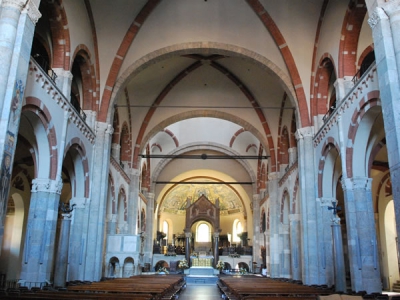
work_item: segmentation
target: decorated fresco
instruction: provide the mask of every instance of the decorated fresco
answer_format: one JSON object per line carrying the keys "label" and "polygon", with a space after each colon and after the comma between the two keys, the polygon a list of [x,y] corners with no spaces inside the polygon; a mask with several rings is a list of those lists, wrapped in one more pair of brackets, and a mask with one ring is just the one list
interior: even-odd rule
{"label": "decorated fresco", "polygon": [[179,184],[172,188],[164,197],[160,208],[160,212],[167,212],[177,214],[185,214],[186,209],[188,202],[192,203],[198,199],[202,195],[206,196],[214,205],[218,198],[219,201],[220,214],[224,215],[243,212],[243,206],[241,200],[232,187],[224,184],[207,184],[207,182],[214,182],[213,180],[207,179],[201,179],[193,180],[192,178],[191,182],[196,181],[202,182],[199,184]]}

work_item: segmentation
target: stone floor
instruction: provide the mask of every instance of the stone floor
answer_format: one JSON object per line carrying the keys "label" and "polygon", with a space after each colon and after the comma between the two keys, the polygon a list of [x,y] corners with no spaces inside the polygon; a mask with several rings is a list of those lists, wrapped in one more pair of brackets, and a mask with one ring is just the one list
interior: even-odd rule
{"label": "stone floor", "polygon": [[187,285],[186,289],[180,294],[179,299],[180,300],[220,300],[221,298],[221,294],[219,291],[218,287],[214,284],[212,285]]}

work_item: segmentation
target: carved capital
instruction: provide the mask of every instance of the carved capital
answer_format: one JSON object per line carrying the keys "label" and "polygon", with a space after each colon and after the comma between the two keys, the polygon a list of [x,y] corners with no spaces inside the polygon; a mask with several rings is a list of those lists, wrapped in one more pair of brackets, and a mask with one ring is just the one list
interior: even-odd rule
{"label": "carved capital", "polygon": [[54,193],[61,194],[61,190],[63,185],[61,180],[55,180],[39,178],[37,178],[32,180],[32,188],[31,192],[41,192]]}
{"label": "carved capital", "polygon": [[303,127],[296,130],[295,136],[297,140],[304,139],[306,137],[313,137],[314,135],[314,128],[312,127]]}
{"label": "carved capital", "polygon": [[90,199],[88,198],[72,198],[70,201],[71,206],[75,204],[75,209],[83,209],[90,203]]}
{"label": "carved capital", "polygon": [[354,189],[371,190],[372,180],[371,178],[363,177],[355,177],[353,178],[352,179],[353,183],[353,187]]}
{"label": "carved capital", "polygon": [[4,7],[9,7],[19,9],[21,12],[25,6],[26,2],[27,1],[21,0],[3,0],[2,5]]}
{"label": "carved capital", "polygon": [[62,216],[64,220],[69,220],[71,218],[72,214],[70,213],[63,213]]}
{"label": "carved capital", "polygon": [[337,203],[337,200],[335,198],[331,197],[323,197],[318,199],[320,201],[320,205],[323,206],[332,206],[333,201],[334,202]]}
{"label": "carved capital", "polygon": [[368,20],[368,24],[370,25],[371,29],[374,29],[381,19],[388,19],[388,17],[385,12],[381,7],[376,7]]}
{"label": "carved capital", "polygon": [[36,24],[42,15],[40,12],[38,8],[33,1],[29,1],[29,2],[25,7],[26,13],[27,11],[28,16],[34,25],[36,25]]}
{"label": "carved capital", "polygon": [[280,179],[279,178],[279,173],[277,172],[272,172],[268,174],[268,181],[272,181]]}

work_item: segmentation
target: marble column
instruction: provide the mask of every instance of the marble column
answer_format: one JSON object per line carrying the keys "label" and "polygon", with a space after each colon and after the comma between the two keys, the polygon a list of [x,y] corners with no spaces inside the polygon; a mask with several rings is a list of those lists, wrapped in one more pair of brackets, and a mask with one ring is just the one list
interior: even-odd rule
{"label": "marble column", "polygon": [[191,243],[192,233],[189,231],[185,231],[186,244],[185,245],[185,257],[188,262],[189,265],[191,265],[190,256],[191,247]]}
{"label": "marble column", "polygon": [[32,182],[31,199],[27,224],[27,228],[22,267],[21,277],[22,281],[39,282],[51,281],[54,264],[55,245],[54,241],[56,233],[59,203],[62,186],[62,180],[58,181],[47,179],[35,178]]}
{"label": "marble column", "polygon": [[269,272],[271,277],[277,278],[280,277],[280,259],[279,236],[280,212],[280,205],[278,197],[278,185],[279,173],[275,172],[273,173],[269,173],[268,178],[269,202],[269,209],[270,239],[269,237],[270,245],[269,243],[270,265]]}
{"label": "marble column", "polygon": [[[380,96],[384,121],[384,127],[387,138],[386,142],[392,186],[392,192],[395,210],[397,236],[400,236],[400,137],[400,118],[398,117],[400,113],[400,40],[399,36],[400,26],[400,7],[398,1],[390,1],[385,3],[379,3],[382,7],[377,7],[371,12],[368,22],[372,29],[374,44],[374,49],[379,80]],[[397,239],[397,249],[400,249],[400,239]]]}
{"label": "marble column", "polygon": [[87,243],[85,262],[84,280],[97,281],[102,277],[103,256],[104,246],[104,235],[106,216],[106,205],[107,201],[110,151],[111,136],[113,132],[112,125],[101,122],[97,122],[96,127],[96,139],[94,149],[93,161],[91,163],[91,187],[92,185],[88,221]]}
{"label": "marble column", "polygon": [[346,282],[345,269],[344,258],[342,238],[342,234],[341,230],[340,219],[337,215],[336,211],[334,209],[332,220],[332,232],[333,246],[334,262],[335,284],[335,292],[347,292]]}
{"label": "marble column", "polygon": [[299,159],[299,180],[300,202],[301,224],[301,239],[302,243],[301,248],[301,258],[302,279],[303,283],[309,285],[322,283],[319,277],[319,258],[318,231],[316,209],[315,163],[313,141],[313,127],[307,127],[296,130],[296,137],[298,141]]}
{"label": "marble column", "polygon": [[218,264],[219,256],[219,232],[214,232],[213,236],[214,240],[214,254],[213,267],[216,268],[217,262]]}
{"label": "marble column", "polygon": [[147,258],[150,262],[152,260],[153,250],[153,231],[155,219],[154,218],[154,208],[155,194],[153,193],[147,193],[146,220],[146,226],[145,230],[147,238],[146,241],[145,251],[146,255],[146,260]]}
{"label": "marble column", "polygon": [[333,203],[337,203],[336,199],[332,197],[325,197],[317,199],[320,205],[318,214],[319,218],[319,236],[321,252],[321,267],[320,269],[322,273],[321,277],[325,279],[325,284],[331,286],[335,284],[334,255],[332,246],[333,242],[332,229],[332,211],[329,210],[329,207],[332,207]]}
{"label": "marble column", "polygon": [[[8,161],[13,162],[15,148],[4,147],[12,138],[14,147],[17,143],[19,125],[24,93],[28,71],[30,56],[30,52],[35,26],[40,14],[34,3],[21,0],[3,0],[1,4],[0,19],[0,108],[0,166],[6,166]],[[2,189],[0,200],[0,250],[4,233],[4,224],[7,208],[9,189],[9,185],[6,183]],[[9,181],[13,170],[13,163],[11,163],[8,168],[4,167],[7,172],[3,172],[0,182],[5,182]]]}
{"label": "marble column", "polygon": [[69,241],[71,221],[71,213],[63,213],[62,216],[63,218],[61,222],[61,226],[58,246],[55,266],[54,281],[54,286],[65,287],[66,283],[67,274],[68,258],[68,253]]}
{"label": "marble column", "polygon": [[289,217],[290,229],[289,229],[291,256],[291,273],[292,279],[297,280],[301,280],[301,272],[300,259],[299,254],[300,256],[300,250],[299,252],[301,242],[300,239],[300,215],[298,214],[290,214]]}
{"label": "marble column", "polygon": [[260,255],[261,257],[261,252],[260,243],[261,245],[260,236],[260,213],[261,215],[260,208],[260,196],[259,194],[255,194],[254,196],[253,194],[253,250],[252,248],[253,261],[257,262],[258,266],[259,265],[261,264]]}
{"label": "marble column", "polygon": [[373,202],[371,189],[372,179],[364,177],[357,177],[352,179],[353,181],[354,199],[356,212],[355,217],[356,217],[358,242],[357,256],[358,262],[357,264],[361,275],[362,282],[358,282],[354,289],[357,291],[364,290],[370,293],[373,292],[380,292],[382,291],[378,253],[377,237],[375,223],[375,216],[373,206]]}
{"label": "marble column", "polygon": [[127,200],[128,204],[128,234],[134,234],[132,235],[139,234],[137,226],[138,214],[139,200],[140,202],[139,193],[140,170],[136,169],[129,169],[128,174],[130,179],[129,192],[129,196]]}
{"label": "marble column", "polygon": [[68,280],[84,280],[85,255],[87,247],[87,238],[90,202],[90,198],[81,198],[75,197],[70,200],[70,206],[74,205],[73,217],[73,221],[71,225],[72,230],[71,231],[69,243],[69,257]]}

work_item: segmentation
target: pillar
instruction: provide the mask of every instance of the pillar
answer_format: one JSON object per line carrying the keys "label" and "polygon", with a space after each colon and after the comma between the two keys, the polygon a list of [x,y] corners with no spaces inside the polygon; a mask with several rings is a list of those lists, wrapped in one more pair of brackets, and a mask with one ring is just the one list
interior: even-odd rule
{"label": "pillar", "polygon": [[216,266],[219,260],[219,231],[215,232],[214,232],[213,236],[214,240],[214,254],[213,267],[216,268]]}
{"label": "pillar", "polygon": [[253,251],[252,255],[253,257],[253,261],[257,262],[258,265],[262,264],[260,258],[261,254],[261,247],[262,243],[260,240],[260,213],[261,215],[260,208],[260,194],[256,194],[254,195],[253,196]]}
{"label": "pillar", "polygon": [[190,242],[192,235],[193,234],[189,231],[185,231],[186,244],[185,245],[185,257],[188,262],[189,265],[191,265],[190,256],[191,243]]}
{"label": "pillar", "polygon": [[104,235],[106,216],[106,209],[108,184],[109,168],[110,150],[111,136],[113,132],[112,125],[101,122],[97,122],[96,127],[96,139],[94,147],[93,159],[91,168],[92,172],[91,183],[92,188],[88,220],[88,230],[86,238],[86,248],[84,280],[96,281],[100,280],[102,273],[104,242]]}
{"label": "pillar", "polygon": [[345,271],[344,258],[342,239],[342,235],[340,222],[340,218],[337,215],[335,208],[332,219],[332,226],[331,224],[332,230],[333,248],[335,279],[335,292],[347,292]]}
{"label": "pillar", "polygon": [[28,217],[22,269],[21,277],[22,281],[37,282],[51,281],[54,264],[55,243],[54,243],[56,232],[60,195],[62,187],[62,180],[58,181],[47,179],[41,179],[37,178],[32,181],[32,186],[29,213]]}
{"label": "pillar", "polygon": [[138,218],[139,196],[140,171],[138,169],[134,169],[130,168],[128,172],[128,175],[130,179],[129,190],[129,196],[127,200],[128,204],[127,206],[128,212],[128,234],[134,235],[138,234],[137,222]]}
{"label": "pillar", "polygon": [[61,222],[61,226],[58,246],[55,267],[54,282],[54,286],[65,287],[66,283],[67,274],[68,254],[69,240],[71,220],[71,213],[63,213],[62,216],[63,218]]}
{"label": "pillar", "polygon": [[[0,181],[2,184],[0,187],[0,250],[4,233],[4,223],[6,214],[11,176],[13,167],[14,153],[17,142],[18,132],[24,92],[27,78],[31,46],[34,33],[34,28],[40,15],[39,11],[33,2],[29,2],[22,0],[3,0],[1,4],[0,19],[0,97],[0,165],[2,170]],[[4,147],[12,140],[13,147]]]}
{"label": "pillar", "polygon": [[[383,2],[381,7],[377,7],[371,12],[368,22],[372,29],[378,77],[379,82],[380,96],[386,136],[389,137],[386,142],[392,186],[392,191],[395,210],[397,236],[400,236],[400,137],[400,118],[398,117],[400,113],[400,40],[399,36],[400,28],[400,9],[398,1]],[[400,249],[400,239],[397,239],[397,249]]]}
{"label": "pillar", "polygon": [[270,245],[269,243],[270,265],[269,272],[271,277],[277,278],[280,277],[280,260],[279,237],[280,209],[280,206],[278,196],[278,183],[279,173],[275,172],[273,173],[269,173],[268,177],[269,203],[270,237],[269,236]]}
{"label": "pillar", "polygon": [[72,231],[69,242],[69,256],[68,279],[69,281],[76,280],[84,280],[85,255],[87,247],[87,238],[89,214],[90,203],[90,199],[82,197],[82,198],[75,197],[70,200],[70,206],[74,205],[73,217],[73,221],[71,225]]}
{"label": "pillar", "polygon": [[[71,87],[72,82],[73,78],[71,71],[67,70],[62,69],[64,68],[55,68],[51,70],[53,70],[57,76],[56,81],[55,83],[65,97],[70,101]],[[48,70],[43,70],[46,71]]]}
{"label": "pillar", "polygon": [[300,237],[300,215],[298,214],[290,214],[289,217],[289,225],[290,223],[289,229],[291,256],[291,271],[292,279],[295,280],[301,280],[301,276],[300,257],[299,258],[300,252],[299,245],[301,244]]}
{"label": "pillar", "polygon": [[298,141],[299,159],[298,158],[299,170],[300,211],[301,215],[301,251],[302,263],[301,267],[302,271],[302,279],[303,283],[309,285],[322,283],[319,277],[319,260],[318,231],[316,210],[315,163],[314,158],[313,135],[314,135],[312,127],[304,127],[296,131],[296,137]]}
{"label": "pillar", "polygon": [[145,251],[147,259],[148,259],[150,263],[152,259],[153,249],[153,240],[154,224],[155,220],[154,215],[154,208],[155,194],[153,193],[147,193],[147,197],[146,216],[146,226],[145,230],[147,238],[146,241]]}

